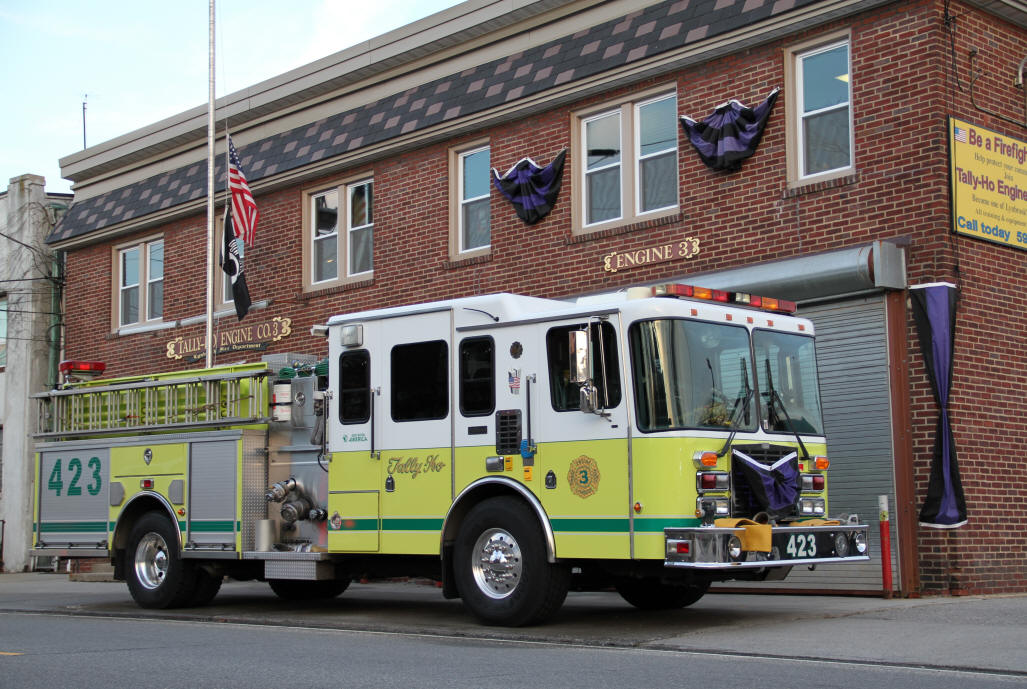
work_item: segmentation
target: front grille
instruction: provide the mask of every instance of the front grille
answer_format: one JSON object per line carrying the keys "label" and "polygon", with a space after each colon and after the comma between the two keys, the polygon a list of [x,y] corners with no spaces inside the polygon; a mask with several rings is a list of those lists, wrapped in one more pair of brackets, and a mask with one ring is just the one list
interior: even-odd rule
{"label": "front grille", "polygon": [[[756,499],[745,475],[739,467],[739,463],[732,454],[732,503],[731,508],[733,517],[749,518],[764,509]],[[751,445],[733,445],[731,450],[737,450],[765,466],[770,466],[785,456],[794,452],[795,448],[766,444],[755,444]],[[794,507],[791,514],[777,516],[793,516],[795,512]]]}

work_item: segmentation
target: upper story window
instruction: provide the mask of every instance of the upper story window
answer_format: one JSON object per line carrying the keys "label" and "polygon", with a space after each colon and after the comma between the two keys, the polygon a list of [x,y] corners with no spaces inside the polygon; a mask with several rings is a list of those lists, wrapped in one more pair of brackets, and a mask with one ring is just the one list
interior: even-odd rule
{"label": "upper story window", "polygon": [[154,239],[118,249],[116,253],[118,286],[116,304],[118,328],[160,321],[163,315],[164,245],[163,239]]}
{"label": "upper story window", "polygon": [[319,289],[350,281],[369,278],[373,271],[373,244],[374,210],[373,179],[363,179],[306,194],[304,259],[305,263],[305,288]]}
{"label": "upper story window", "polygon": [[578,160],[575,209],[575,229],[579,232],[588,232],[619,224],[625,224],[676,211],[678,204],[678,129],[676,96],[672,93],[661,93],[575,115],[575,148]]}
{"label": "upper story window", "polygon": [[853,166],[853,131],[851,89],[850,43],[847,37],[827,43],[793,49],[788,53],[789,73],[793,96],[789,105],[789,176],[792,181],[800,183],[850,173]]}
{"label": "upper story window", "polygon": [[490,148],[485,148],[461,154],[460,159],[461,210],[460,214],[461,234],[461,252],[487,247],[490,242]]}
{"label": "upper story window", "polygon": [[490,194],[492,185],[491,174],[490,147],[479,142],[467,148],[451,151],[451,173],[454,184],[452,206],[454,210],[452,224],[451,258],[458,259],[473,254],[486,253],[491,247],[491,217]]}

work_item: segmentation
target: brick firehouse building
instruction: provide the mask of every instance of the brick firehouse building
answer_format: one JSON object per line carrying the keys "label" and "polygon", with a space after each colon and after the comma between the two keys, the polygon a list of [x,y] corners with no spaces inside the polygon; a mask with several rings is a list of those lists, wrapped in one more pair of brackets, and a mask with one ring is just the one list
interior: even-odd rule
{"label": "brick firehouse building", "polygon": [[[224,207],[224,126],[230,129],[260,212],[255,242],[243,256],[253,307],[237,322],[229,290],[218,270],[214,332],[218,364],[278,353],[326,354],[325,341],[309,332],[335,313],[500,291],[568,299],[669,280],[793,299],[817,327],[822,400],[832,463],[832,508],[857,512],[877,528],[878,495],[889,496],[893,591],[900,595],[1027,591],[1027,466],[1018,449],[1027,444],[1026,245],[1001,230],[1027,210],[1026,198],[1010,192],[1004,217],[972,225],[954,203],[952,148],[987,136],[1009,142],[1007,189],[1026,167],[1016,147],[1027,137],[1024,90],[1015,84],[1027,53],[1027,12],[1014,0],[472,0],[227,97],[218,102],[217,217]],[[75,204],[47,241],[66,255],[65,359],[104,360],[110,376],[202,367],[205,324],[206,106],[63,158],[63,175],[74,182]],[[926,498],[939,413],[914,324],[910,286],[947,282],[959,293],[949,410],[966,508],[966,524],[952,529],[923,528],[918,514]],[[751,156],[719,170],[703,162],[680,117],[696,120],[768,103],[772,108]],[[562,184],[552,211],[538,222],[526,223],[490,180],[526,158],[544,167],[564,152]],[[880,539],[875,539],[870,565],[792,574],[782,589],[881,592]]]}

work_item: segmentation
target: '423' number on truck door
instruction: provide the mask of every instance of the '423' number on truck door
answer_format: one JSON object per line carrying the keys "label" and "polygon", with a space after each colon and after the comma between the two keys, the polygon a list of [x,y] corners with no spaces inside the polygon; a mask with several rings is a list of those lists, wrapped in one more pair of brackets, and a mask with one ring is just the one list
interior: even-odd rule
{"label": "'423' number on truck door", "polygon": [[[99,494],[102,485],[101,462],[98,457],[91,457],[86,464],[86,470],[91,471],[91,475],[87,475],[86,489],[91,497]],[[78,496],[82,494],[82,487],[79,483],[83,472],[82,461],[77,457],[69,460],[67,464],[70,481],[67,487],[67,496]],[[51,472],[46,487],[55,492],[58,497],[64,488],[64,481],[62,477],[62,459],[57,459]]]}

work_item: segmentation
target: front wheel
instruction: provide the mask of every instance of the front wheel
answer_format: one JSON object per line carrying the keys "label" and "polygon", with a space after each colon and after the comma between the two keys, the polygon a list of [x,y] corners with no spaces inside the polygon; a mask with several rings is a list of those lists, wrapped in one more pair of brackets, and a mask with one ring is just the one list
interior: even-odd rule
{"label": "front wheel", "polygon": [[666,610],[679,609],[695,603],[704,596],[709,587],[709,583],[682,585],[666,584],[654,578],[620,578],[615,583],[615,588],[625,601],[642,610]]}
{"label": "front wheel", "polygon": [[458,590],[466,606],[483,623],[507,626],[518,626],[541,622],[553,615],[561,606],[569,589],[570,571],[565,565],[548,563],[544,539],[536,515],[520,500],[510,497],[499,497],[487,500],[472,508],[459,530],[454,553],[454,572]]}
{"label": "front wheel", "polygon": [[128,541],[127,557],[131,558],[127,572],[127,584],[134,601],[143,608],[167,608],[180,607],[190,604],[195,594],[197,583],[196,565],[182,559],[178,546],[178,536],[169,519],[159,512],[150,512],[143,515],[131,530]]}

